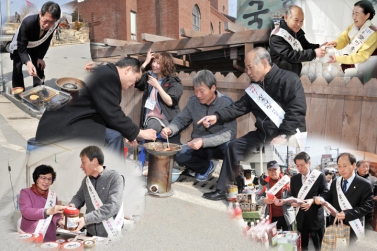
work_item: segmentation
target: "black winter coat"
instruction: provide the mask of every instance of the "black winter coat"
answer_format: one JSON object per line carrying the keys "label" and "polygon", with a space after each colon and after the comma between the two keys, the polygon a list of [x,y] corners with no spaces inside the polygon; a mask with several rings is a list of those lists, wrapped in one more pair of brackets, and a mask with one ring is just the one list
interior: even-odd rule
{"label": "black winter coat", "polygon": [[[40,21],[39,14],[34,14],[36,15],[32,15],[25,17],[20,26],[18,35],[17,40],[17,50],[14,51],[14,54],[10,54],[12,61],[14,57],[19,57],[24,65],[29,59],[29,54],[31,59],[43,59],[50,45],[53,36],[53,32],[41,45],[33,48],[27,48],[28,42],[32,41],[36,41],[40,40],[39,36],[40,32]],[[42,37],[48,32],[45,30]]]}
{"label": "black winter coat", "polygon": [[55,142],[72,138],[78,138],[103,143],[105,142],[105,131],[106,127],[120,132],[122,136],[132,141],[136,138],[140,130],[138,126],[132,122],[130,118],[125,115],[120,106],[122,95],[122,87],[117,69],[114,64],[108,64],[96,68],[87,81],[87,86],[80,91],[80,95],[67,105],[56,111],[45,111],[39,122],[36,135],[36,140],[40,142],[46,142],[44,141]]}
{"label": "black winter coat", "polygon": [[273,64],[274,63],[282,69],[288,70],[300,75],[302,67],[302,62],[311,61],[316,58],[315,48],[319,48],[319,44],[311,44],[306,40],[304,31],[301,28],[296,35],[287,25],[283,18],[280,22],[280,27],[287,31],[294,37],[299,41],[302,46],[303,50],[299,51],[294,50],[288,42],[282,37],[275,35],[271,35],[269,43],[270,47],[270,53]]}
{"label": "black winter coat", "polygon": [[271,69],[266,75],[264,79],[264,87],[260,82],[259,84],[272,99],[278,103],[285,112],[284,118],[279,128],[278,128],[254,101],[253,101],[247,93],[238,101],[221,110],[216,112],[219,124],[221,123],[235,119],[250,112],[254,114],[256,120],[255,127],[265,134],[265,139],[271,139],[276,136],[284,134],[289,136],[296,134],[296,129],[299,128],[300,132],[306,132],[306,126],[305,120],[306,112],[306,101],[304,92],[301,81],[297,75],[288,71],[280,69],[274,64]]}
{"label": "black winter coat", "polygon": [[[171,107],[164,103],[164,102],[158,92],[157,96],[158,102],[160,106],[162,112],[170,123],[174,118],[174,117],[180,113],[179,102],[183,92],[183,87],[181,81],[178,77],[165,77],[162,82],[161,86],[164,91],[171,97],[172,101]],[[145,108],[145,104],[153,88],[147,83],[149,74],[150,73],[146,72],[142,76],[140,80],[135,84],[135,88],[139,89],[140,91],[144,91],[142,99],[142,109],[140,119],[140,127],[144,127],[144,123],[145,121],[147,108]]]}

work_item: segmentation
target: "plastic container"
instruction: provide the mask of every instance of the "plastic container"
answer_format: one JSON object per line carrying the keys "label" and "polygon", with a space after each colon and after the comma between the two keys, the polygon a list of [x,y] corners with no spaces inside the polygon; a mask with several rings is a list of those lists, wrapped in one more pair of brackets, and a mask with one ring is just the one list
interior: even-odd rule
{"label": "plastic container", "polygon": [[72,231],[76,229],[78,225],[78,224],[74,222],[76,221],[74,220],[79,219],[79,213],[80,213],[79,209],[71,207],[68,207],[64,209],[64,213],[65,219],[64,229]]}

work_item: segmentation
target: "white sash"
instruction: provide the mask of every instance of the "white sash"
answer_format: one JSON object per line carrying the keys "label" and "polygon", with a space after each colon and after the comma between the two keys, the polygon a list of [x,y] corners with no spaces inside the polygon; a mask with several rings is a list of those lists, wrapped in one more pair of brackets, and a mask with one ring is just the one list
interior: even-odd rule
{"label": "white sash", "polygon": [[[121,206],[121,207],[115,219],[114,220],[111,216],[109,219],[102,221],[103,224],[108,235],[108,238],[112,239],[116,237],[120,237],[122,236],[121,231],[122,226],[124,222],[124,217],[123,202]],[[87,175],[86,182],[92,203],[96,210],[98,210],[103,204],[91,182],[88,176]]]}
{"label": "white sash", "polygon": [[[304,200],[308,193],[311,189],[314,184],[321,173],[321,172],[317,170],[313,170],[309,175],[304,183],[298,193],[297,199]],[[296,215],[298,214],[300,207],[297,207],[296,210]]]}
{"label": "white sash", "polygon": [[354,34],[354,28],[356,28],[355,26],[349,31],[348,35],[351,41],[350,40],[349,46],[350,50],[350,54],[352,53],[356,53],[359,49],[365,42],[375,31],[373,28],[374,28],[372,24],[368,19],[363,26],[363,27]]}
{"label": "white sash", "polygon": [[[55,23],[41,39],[37,41],[29,41],[27,47],[28,48],[32,48],[36,47],[40,45],[53,33],[55,29],[59,24],[59,23],[67,18],[63,17],[58,20]],[[22,24],[21,24],[17,30],[10,44],[10,51],[13,55],[14,50],[17,50],[17,39],[19,31],[20,28]],[[28,14],[24,19],[28,16],[32,14]]]}
{"label": "white sash", "polygon": [[298,51],[302,51],[303,50],[302,46],[298,40],[292,36],[289,32],[284,29],[280,27],[277,27],[272,31],[270,36],[272,35],[276,35],[281,37],[285,39],[291,46],[294,50]]}
{"label": "white sash", "polygon": [[[252,83],[245,91],[253,100],[263,111],[273,122],[278,128],[282,122],[285,116],[285,112],[276,102],[276,101],[271,98],[258,84]],[[290,140],[285,143],[288,145],[295,147],[298,145],[301,148],[303,145],[303,138],[306,133],[301,133],[297,127],[296,131],[297,133],[295,135],[291,136]]]}
{"label": "white sash", "polygon": [[[39,234],[40,232],[43,236],[44,239],[47,230],[53,217],[53,215],[51,215],[47,217],[47,218],[39,220],[36,228],[34,232],[34,234]],[[50,189],[48,193],[48,195],[44,209],[47,209],[52,207],[55,206],[56,202],[56,193]]]}
{"label": "white sash", "polygon": [[276,195],[276,193],[280,191],[283,187],[284,186],[288,183],[290,182],[290,178],[286,175],[284,175],[277,183],[268,190],[268,192],[274,195]]}
{"label": "white sash", "polygon": [[[340,184],[342,179],[340,178],[339,177],[336,181],[336,187],[338,198],[338,202],[342,211],[353,208],[346,197],[343,192]],[[351,226],[358,238],[359,239],[361,239],[365,237],[364,227],[359,219],[356,219],[352,221],[349,221],[350,226]]]}

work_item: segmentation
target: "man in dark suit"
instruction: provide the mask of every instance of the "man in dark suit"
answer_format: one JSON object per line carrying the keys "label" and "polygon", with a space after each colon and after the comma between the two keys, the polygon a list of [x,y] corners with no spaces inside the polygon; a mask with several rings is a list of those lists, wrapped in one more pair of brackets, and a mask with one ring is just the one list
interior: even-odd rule
{"label": "man in dark suit", "polygon": [[[296,216],[297,228],[301,235],[301,240],[302,250],[308,250],[309,234],[311,235],[315,250],[320,250],[325,228],[325,224],[324,211],[322,207],[313,203],[313,197],[319,195],[324,196],[328,191],[326,178],[324,174],[316,170],[310,170],[311,161],[310,160],[310,156],[305,152],[301,152],[295,156],[294,161],[300,174],[294,175],[291,179],[290,188],[291,186],[291,195],[296,198],[303,199],[305,203],[299,206],[296,204],[292,204],[298,211]],[[304,198],[299,198],[301,194],[305,195]],[[303,193],[305,189],[309,189],[307,193]]]}
{"label": "man in dark suit", "polygon": [[123,137],[129,140],[132,146],[137,146],[136,138],[139,137],[145,139],[152,140],[156,140],[156,133],[153,129],[141,130],[130,118],[125,115],[120,106],[122,95],[122,90],[126,90],[133,87],[141,75],[140,67],[141,65],[138,60],[130,57],[121,58],[116,64],[109,64],[97,67],[87,81],[87,86],[80,91],[80,95],[72,100],[69,104],[56,111],[45,111],[41,118],[37,129],[36,140],[42,143],[51,143],[74,138],[93,141],[101,144],[119,154],[123,155],[124,146]]}
{"label": "man in dark suit", "polygon": [[[10,56],[13,62],[12,87],[21,87],[25,88],[22,70],[23,63],[27,66],[29,75],[33,77],[33,85],[34,87],[38,85],[43,84],[44,72],[46,65],[43,59],[50,45],[51,40],[53,36],[53,30],[49,31],[49,30],[54,28],[56,21],[60,18],[61,12],[59,5],[50,1],[43,5],[39,14],[29,15],[23,19],[18,31],[12,41],[10,48],[11,52]],[[39,42],[36,44],[31,46],[30,42]]]}
{"label": "man in dark suit", "polygon": [[[351,153],[342,153],[337,157],[338,170],[341,176],[340,185],[346,198],[352,207],[351,209],[342,210],[338,198],[337,185],[337,181],[333,181],[329,193],[322,196],[324,200],[330,203],[334,208],[340,212],[336,216],[338,219],[343,220],[343,223],[349,225],[349,222],[358,219],[362,222],[364,217],[372,212],[374,204],[372,186],[369,181],[355,174],[356,164],[356,158]],[[357,240],[355,232],[351,226],[351,243]],[[316,197],[316,204],[321,203]],[[331,222],[335,219],[331,216]]]}

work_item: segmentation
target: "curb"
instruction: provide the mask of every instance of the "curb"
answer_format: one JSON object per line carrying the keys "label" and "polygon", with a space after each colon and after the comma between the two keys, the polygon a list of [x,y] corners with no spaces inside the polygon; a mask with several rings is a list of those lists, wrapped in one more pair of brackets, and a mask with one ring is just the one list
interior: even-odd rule
{"label": "curb", "polygon": [[40,114],[40,112],[32,108],[31,105],[24,103],[19,99],[10,94],[3,92],[1,94],[15,105],[21,110],[32,117],[38,119],[38,120],[41,118],[42,114]]}

